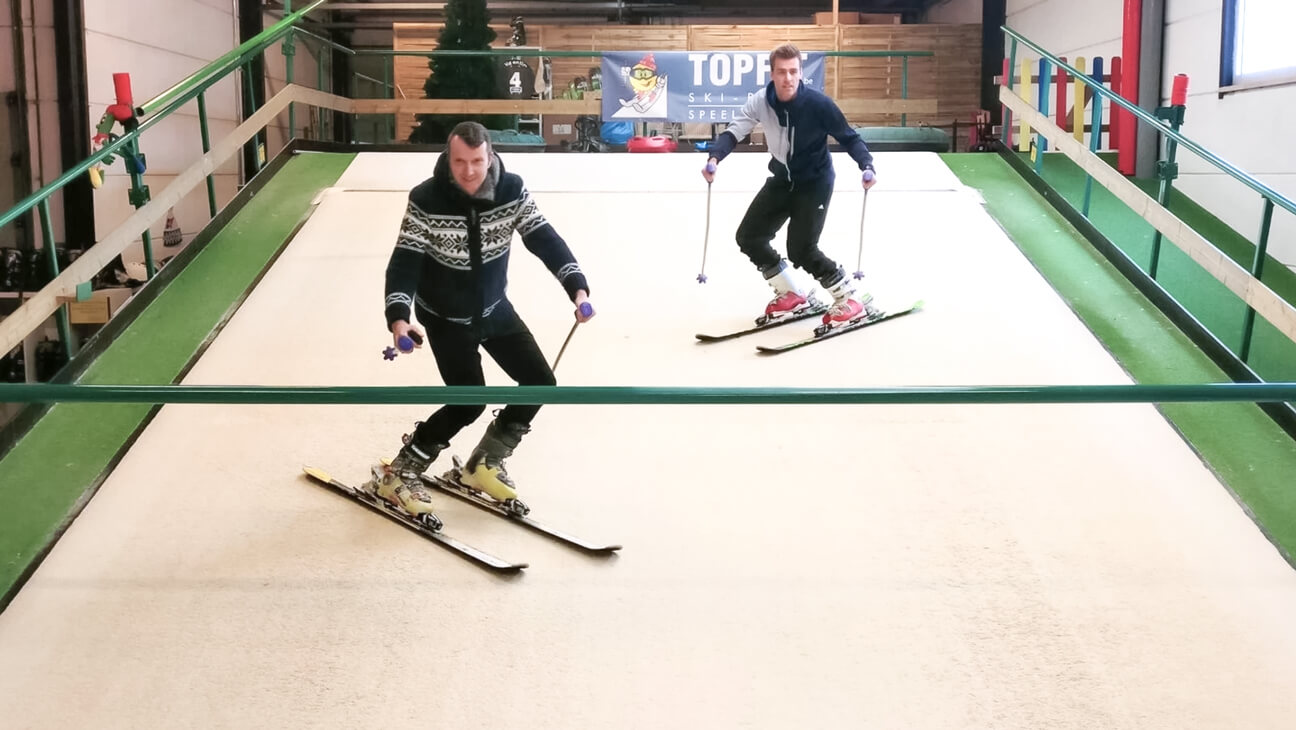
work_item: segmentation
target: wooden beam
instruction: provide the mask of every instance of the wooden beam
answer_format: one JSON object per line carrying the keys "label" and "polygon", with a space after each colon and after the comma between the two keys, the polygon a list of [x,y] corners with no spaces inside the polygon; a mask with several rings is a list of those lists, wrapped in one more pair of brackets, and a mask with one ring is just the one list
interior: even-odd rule
{"label": "wooden beam", "polygon": [[933,99],[846,99],[837,101],[838,105],[846,116],[866,114],[936,114],[938,110],[937,100]]}
{"label": "wooden beam", "polygon": [[1017,117],[1044,136],[1055,149],[1065,154],[1163,235],[1291,340],[1296,341],[1296,309],[1172,213],[1079,142],[1007,87],[1000,87],[1000,101],[1011,109]]}
{"label": "wooden beam", "polygon": [[[515,100],[488,99],[474,100],[403,99],[358,99],[351,102],[353,112],[359,114],[505,114],[509,113],[576,114],[601,115],[601,100],[588,98],[583,100]],[[850,99],[837,102],[846,115],[888,113],[933,114],[938,112],[936,99]]]}

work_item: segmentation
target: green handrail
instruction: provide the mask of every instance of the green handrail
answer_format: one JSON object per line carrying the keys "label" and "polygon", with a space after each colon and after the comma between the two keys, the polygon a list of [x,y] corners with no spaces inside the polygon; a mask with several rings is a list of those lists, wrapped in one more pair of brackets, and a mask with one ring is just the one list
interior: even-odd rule
{"label": "green handrail", "polygon": [[255,49],[260,52],[292,30],[295,23],[328,0],[314,0],[305,7],[286,16],[282,20],[246,42],[213,61],[139,107],[143,115],[151,115],[185,93],[194,85],[206,80],[214,73],[227,70],[233,60],[242,57]]}
{"label": "green handrail", "polygon": [[254,48],[227,63],[228,69],[223,73],[209,76],[176,97],[163,109],[143,119],[136,129],[125,133],[58,177],[22,200],[13,208],[0,216],[0,227],[6,225],[35,206],[43,199],[65,186],[71,181],[108,157],[117,155],[159,121],[183,106],[223,79],[228,72],[242,65],[255,55],[263,52],[275,39],[271,39],[264,47]]}
{"label": "green handrail", "polygon": [[636,404],[762,404],[1029,404],[1244,402],[1296,402],[1296,382],[1277,383],[1212,383],[1193,385],[1107,385],[847,388],[544,386],[307,386],[133,385],[0,384],[0,402],[56,402],[222,404],[232,405],[295,404],[475,404],[486,402],[501,404],[590,404],[613,405]]}
{"label": "green handrail", "polygon": [[171,95],[171,100],[165,107],[142,120],[136,129],[126,132],[46,185],[29,195],[8,211],[0,215],[0,227],[6,225],[36,206],[41,201],[110,156],[118,155],[142,134],[163,118],[180,108],[223,79],[229,70],[240,66],[253,56],[264,51],[278,36],[258,47],[252,48],[226,62],[227,69],[221,74],[209,75],[201,81],[176,95]]}
{"label": "green handrail", "polygon": [[334,50],[350,55],[357,55],[355,50],[312,32],[298,27],[294,32],[295,35],[308,37]]}
{"label": "green handrail", "polygon": [[1271,200],[1280,207],[1296,215],[1296,203],[1290,200],[1245,172],[1209,151],[1164,123],[1153,114],[1130,102],[1100,84],[1093,81],[1090,77],[1005,25],[1000,27],[1014,42],[1019,42],[1065,70],[1074,78],[1078,78],[1096,94],[1103,97],[1127,110],[1143,121],[1153,126],[1160,134],[1192,151],[1219,169],[1227,173],[1254,191]]}

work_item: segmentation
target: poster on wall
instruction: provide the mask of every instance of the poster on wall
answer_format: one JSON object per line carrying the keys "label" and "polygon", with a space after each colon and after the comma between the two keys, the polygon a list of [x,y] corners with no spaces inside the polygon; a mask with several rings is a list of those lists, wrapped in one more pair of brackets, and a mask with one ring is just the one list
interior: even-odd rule
{"label": "poster on wall", "polygon": [[[762,93],[770,78],[769,52],[714,51],[619,52],[608,51],[602,54],[602,120],[661,121],[691,123],[730,123],[752,94]],[[802,53],[802,78],[807,87],[821,89],[825,65],[825,55],[820,52]]]}

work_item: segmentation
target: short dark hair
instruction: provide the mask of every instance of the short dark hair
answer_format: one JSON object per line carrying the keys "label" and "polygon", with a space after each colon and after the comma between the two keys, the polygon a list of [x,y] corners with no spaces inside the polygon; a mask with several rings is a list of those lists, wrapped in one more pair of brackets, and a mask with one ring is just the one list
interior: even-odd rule
{"label": "short dark hair", "polygon": [[797,59],[800,66],[801,57],[801,53],[797,47],[791,43],[785,43],[774,48],[770,54],[770,63],[771,69],[774,67],[776,59]]}
{"label": "short dark hair", "polygon": [[480,146],[484,143],[489,145],[489,134],[485,127],[480,123],[469,121],[464,121],[456,125],[451,131],[449,137],[458,137],[471,148],[476,148]]}

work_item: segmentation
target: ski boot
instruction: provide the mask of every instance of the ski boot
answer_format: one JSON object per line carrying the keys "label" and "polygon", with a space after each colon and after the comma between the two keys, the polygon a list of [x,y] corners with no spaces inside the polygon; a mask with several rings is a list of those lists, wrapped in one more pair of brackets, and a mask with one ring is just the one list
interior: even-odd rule
{"label": "ski boot", "polygon": [[521,517],[530,512],[529,507],[517,498],[516,486],[505,470],[503,461],[511,455],[523,436],[530,430],[528,426],[520,424],[500,424],[497,420],[491,422],[481,440],[470,456],[467,463],[458,469],[457,481],[467,488],[486,495],[511,514]]}
{"label": "ski boot", "polygon": [[833,329],[875,316],[879,313],[871,305],[873,298],[869,293],[856,293],[852,279],[843,274],[836,283],[826,287],[835,301],[823,315],[822,324],[815,329],[816,334],[825,334]]}
{"label": "ski boot", "polygon": [[373,477],[365,486],[377,497],[408,514],[434,531],[439,531],[444,523],[433,513],[430,492],[420,477],[446,444],[438,444],[436,449],[429,455],[411,443],[407,443],[389,464],[377,464],[371,468]]}
{"label": "ski boot", "polygon": [[784,318],[796,316],[812,310],[820,310],[824,307],[816,298],[813,292],[806,294],[796,285],[785,261],[780,261],[776,267],[766,272],[766,280],[775,293],[775,297],[767,304],[764,314],[755,320],[756,326],[762,326]]}

